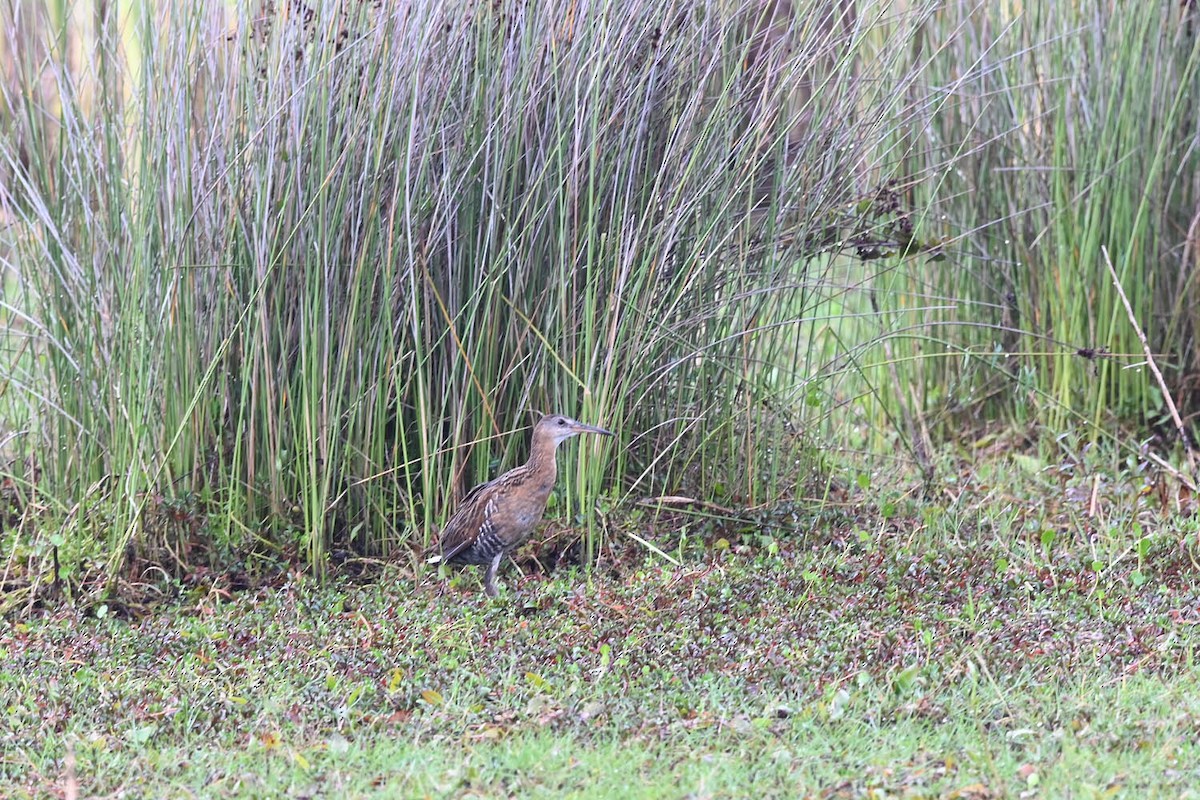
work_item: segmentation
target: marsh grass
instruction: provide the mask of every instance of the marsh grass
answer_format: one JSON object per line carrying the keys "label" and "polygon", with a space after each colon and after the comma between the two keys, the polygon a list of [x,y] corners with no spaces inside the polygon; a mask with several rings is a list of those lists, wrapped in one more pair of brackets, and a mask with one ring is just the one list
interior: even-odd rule
{"label": "marsh grass", "polygon": [[[921,326],[908,308],[893,310],[909,334],[893,344],[897,358],[913,357],[931,419],[958,419],[983,407],[1021,422],[1037,422],[1059,432],[1071,427],[1090,428],[1094,437],[1121,419],[1158,425],[1165,415],[1161,392],[1139,367],[1145,356],[1105,268],[1102,247],[1116,254],[1121,282],[1181,400],[1195,406],[1196,339],[1194,225],[1198,197],[1196,131],[1200,57],[1193,12],[1165,5],[1132,15],[1128,3],[1107,2],[1080,9],[1048,4],[1018,12],[1008,4],[950,3],[920,30],[914,43],[926,59],[922,79],[938,101],[925,107],[927,151],[944,153],[945,159],[915,159],[914,195],[936,194],[915,204],[947,216],[962,246],[950,261],[917,270],[899,269],[891,299],[929,309]],[[947,351],[960,350],[961,357],[941,358]],[[928,165],[950,167],[934,174]]]}
{"label": "marsh grass", "polygon": [[[583,442],[566,451],[559,514],[586,527],[585,558],[599,550],[593,507],[681,491],[755,508],[799,493],[821,439],[904,454],[928,470],[939,424],[1008,403],[1014,415],[1098,420],[1115,391],[1121,410],[1146,386],[1107,360],[1098,385],[1062,355],[1078,341],[1130,353],[1108,296],[1061,288],[1086,284],[1107,241],[1155,331],[1189,338],[1191,306],[1164,318],[1159,270],[1179,240],[1180,209],[1194,196],[1183,145],[1196,60],[1177,36],[1169,59],[1130,55],[1085,61],[1111,11],[1016,15],[1001,4],[798,3],[790,18],[761,3],[136,4],[88,18],[88,40],[63,8],[33,26],[9,25],[0,206],[6,218],[4,455],[18,497],[8,568],[24,566],[40,581],[100,565],[111,582],[263,558],[303,560],[316,574],[349,555],[390,556],[422,546],[463,489],[522,458],[533,410],[562,410],[620,432],[617,443]],[[1161,42],[1174,22],[1166,16],[1112,26],[1121,50]],[[1122,190],[1119,230],[1101,224],[1103,206]],[[41,32],[42,50],[19,46],[12,31]]]}

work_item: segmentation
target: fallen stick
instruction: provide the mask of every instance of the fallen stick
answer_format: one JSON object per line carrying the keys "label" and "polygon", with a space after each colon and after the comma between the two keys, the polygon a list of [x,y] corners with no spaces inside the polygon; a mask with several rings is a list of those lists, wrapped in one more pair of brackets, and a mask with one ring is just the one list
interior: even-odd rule
{"label": "fallen stick", "polygon": [[[1138,323],[1131,305],[1124,291],[1118,276],[1113,266],[1106,246],[1102,245],[1101,250],[1115,287],[1125,308],[1129,320],[1142,345],[1147,362],[1155,377],[1183,445],[1191,474],[1196,475],[1195,453],[1189,443],[1188,433],[1166,384],[1162,374],[1158,367],[1144,331]],[[1170,472],[1185,483],[1192,491],[1196,490],[1195,481],[1187,479],[1176,469],[1168,468]],[[1153,459],[1162,466],[1166,466],[1165,460]]]}

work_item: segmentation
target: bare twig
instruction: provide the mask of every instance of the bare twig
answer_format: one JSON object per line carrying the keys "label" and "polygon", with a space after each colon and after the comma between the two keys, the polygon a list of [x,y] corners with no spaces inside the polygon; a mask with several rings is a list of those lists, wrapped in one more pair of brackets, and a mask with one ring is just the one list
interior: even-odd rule
{"label": "bare twig", "polygon": [[664,506],[693,506],[731,516],[737,515],[734,510],[709,501],[685,496],[660,496],[652,498],[648,497],[638,502],[639,505],[657,508]]}
{"label": "bare twig", "polygon": [[[1184,447],[1189,469],[1194,476],[1196,474],[1195,453],[1191,447],[1186,428],[1161,372],[1158,367],[1144,331],[1139,324],[1110,258],[1107,247],[1102,245],[1101,250],[1115,287],[1122,301],[1131,324],[1143,347],[1147,362],[1156,379]],[[1192,490],[1196,490],[1195,482],[1185,477],[1175,469],[1168,468],[1171,473]],[[1154,459],[1164,467],[1166,462],[1160,459]]]}

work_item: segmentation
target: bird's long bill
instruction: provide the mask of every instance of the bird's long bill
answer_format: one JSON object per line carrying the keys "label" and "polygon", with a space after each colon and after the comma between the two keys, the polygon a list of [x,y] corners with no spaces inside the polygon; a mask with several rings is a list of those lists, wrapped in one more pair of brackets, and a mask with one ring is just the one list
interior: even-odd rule
{"label": "bird's long bill", "polygon": [[572,430],[577,433],[590,433],[608,436],[612,436],[616,435],[612,432],[602,428],[581,423],[576,421],[572,423]]}

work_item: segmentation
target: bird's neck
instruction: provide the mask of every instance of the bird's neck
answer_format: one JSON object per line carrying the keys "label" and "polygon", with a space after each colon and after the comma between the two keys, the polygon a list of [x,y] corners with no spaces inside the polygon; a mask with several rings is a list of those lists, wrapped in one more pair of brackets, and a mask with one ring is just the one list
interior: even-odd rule
{"label": "bird's neck", "polygon": [[556,477],[556,455],[557,443],[551,438],[534,437],[529,458],[526,464],[526,470],[532,480],[536,483],[545,483],[552,486]]}

